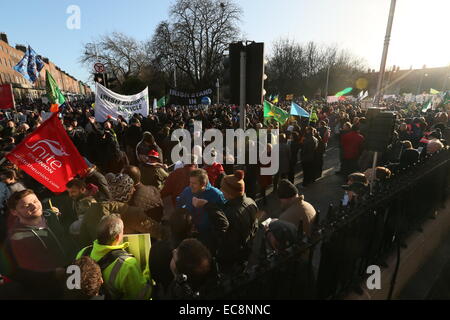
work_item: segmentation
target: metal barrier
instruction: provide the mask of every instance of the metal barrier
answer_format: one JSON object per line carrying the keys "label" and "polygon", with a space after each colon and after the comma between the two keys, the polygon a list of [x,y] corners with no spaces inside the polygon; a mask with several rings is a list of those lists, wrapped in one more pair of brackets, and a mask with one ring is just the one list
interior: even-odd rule
{"label": "metal barrier", "polygon": [[[318,219],[312,235],[308,240],[303,235],[303,231],[299,231],[299,242],[285,252],[268,256],[264,246],[260,247],[261,256],[254,266],[243,266],[230,275],[218,274],[217,282],[202,293],[198,298],[205,299],[340,299],[352,291],[361,292],[361,284],[367,276],[366,271],[368,266],[373,265],[386,266],[385,259],[397,250],[397,271],[400,261],[400,247],[405,245],[404,240],[413,232],[420,229],[423,222],[434,217],[435,211],[443,206],[449,194],[450,168],[450,150],[446,149],[420,161],[413,166],[402,170],[376,186],[375,192],[352,207],[330,206],[326,217]],[[391,282],[390,297],[394,290],[396,271]]]}

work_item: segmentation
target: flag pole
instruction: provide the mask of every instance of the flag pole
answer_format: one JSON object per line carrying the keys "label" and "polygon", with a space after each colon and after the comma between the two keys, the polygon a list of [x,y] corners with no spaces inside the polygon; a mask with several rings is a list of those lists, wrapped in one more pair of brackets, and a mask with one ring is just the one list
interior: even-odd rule
{"label": "flag pole", "polygon": [[245,131],[246,117],[245,113],[246,101],[246,52],[244,48],[243,47],[243,51],[240,52],[240,128]]}

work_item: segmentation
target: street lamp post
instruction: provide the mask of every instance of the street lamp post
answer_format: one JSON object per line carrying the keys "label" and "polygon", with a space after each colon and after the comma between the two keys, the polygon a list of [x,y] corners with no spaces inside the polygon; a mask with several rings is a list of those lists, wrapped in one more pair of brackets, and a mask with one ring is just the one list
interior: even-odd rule
{"label": "street lamp post", "polygon": [[219,105],[220,89],[220,85],[218,77],[217,79],[216,85],[217,91],[217,105]]}
{"label": "street lamp post", "polygon": [[391,4],[389,14],[388,22],[386,32],[384,45],[380,69],[378,80],[377,89],[375,96],[374,103],[374,107],[378,107],[380,98],[381,96],[383,79],[386,66],[387,55],[388,51],[391,33],[394,15],[395,10],[396,0],[391,0]]}
{"label": "street lamp post", "polygon": [[325,91],[325,99],[327,99],[328,93],[329,80],[329,76],[331,64],[329,64],[327,70],[326,84]]}

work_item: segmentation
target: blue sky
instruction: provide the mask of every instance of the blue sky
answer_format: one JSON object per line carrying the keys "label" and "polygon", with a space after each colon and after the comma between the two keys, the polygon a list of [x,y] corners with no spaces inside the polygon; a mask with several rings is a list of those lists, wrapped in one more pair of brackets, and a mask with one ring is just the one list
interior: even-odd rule
{"label": "blue sky", "polygon": [[[2,15],[0,22],[0,32],[7,32],[10,45],[21,44],[29,44],[40,54],[48,57],[64,70],[78,79],[87,81],[90,71],[78,62],[82,49],[82,45],[112,31],[119,31],[143,41],[151,37],[157,24],[168,17],[169,7],[173,0],[34,0],[28,1],[25,9],[22,1],[1,1],[0,8]],[[266,51],[269,55],[274,40],[287,37],[300,42],[304,42],[312,40],[322,44],[336,44],[365,59],[370,67],[378,70],[380,61],[390,3],[390,0],[243,0],[237,1],[243,10],[241,29],[248,40],[253,40],[267,43]],[[398,0],[396,9],[387,66],[398,65],[402,68],[427,66],[442,66],[450,64],[450,44],[448,40],[448,14],[450,7],[450,0]],[[78,5],[81,10],[81,30],[70,30],[65,26],[69,15],[65,12],[70,5]]]}

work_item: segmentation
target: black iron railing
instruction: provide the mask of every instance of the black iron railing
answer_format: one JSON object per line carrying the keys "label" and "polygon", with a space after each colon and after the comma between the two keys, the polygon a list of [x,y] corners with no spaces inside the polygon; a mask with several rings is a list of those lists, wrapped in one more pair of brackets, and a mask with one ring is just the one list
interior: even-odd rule
{"label": "black iron railing", "polygon": [[[330,206],[326,216],[318,219],[312,236],[307,240],[300,229],[298,244],[283,253],[270,255],[262,254],[257,264],[252,267],[243,267],[234,274],[225,276],[219,273],[217,284],[207,289],[198,298],[207,299],[338,299],[351,292],[362,292],[361,284],[367,276],[367,267],[371,265],[386,267],[386,258],[397,251],[397,270],[400,260],[400,246],[406,246],[405,239],[413,232],[420,229],[423,223],[428,219],[433,219],[437,209],[443,207],[449,194],[450,168],[450,150],[445,149],[420,161],[413,166],[399,171],[388,180],[378,184],[373,194],[368,196],[352,207]],[[389,298],[394,289],[397,272],[393,273]]]}

